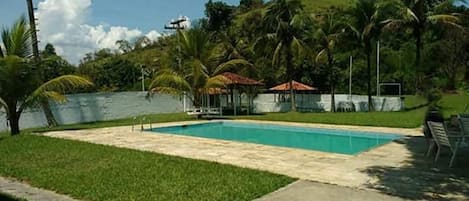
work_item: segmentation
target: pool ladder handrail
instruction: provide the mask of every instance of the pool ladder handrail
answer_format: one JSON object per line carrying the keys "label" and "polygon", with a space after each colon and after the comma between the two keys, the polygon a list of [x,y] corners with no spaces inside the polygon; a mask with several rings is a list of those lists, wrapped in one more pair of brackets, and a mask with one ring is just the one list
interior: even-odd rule
{"label": "pool ladder handrail", "polygon": [[150,130],[152,130],[153,129],[152,124],[151,118],[148,118],[148,119],[144,116],[139,118],[136,116],[133,117],[132,126],[132,131],[136,130],[135,129],[135,127],[137,119],[139,119],[140,125],[140,131],[142,132],[144,129],[144,124],[145,122],[150,125]]}

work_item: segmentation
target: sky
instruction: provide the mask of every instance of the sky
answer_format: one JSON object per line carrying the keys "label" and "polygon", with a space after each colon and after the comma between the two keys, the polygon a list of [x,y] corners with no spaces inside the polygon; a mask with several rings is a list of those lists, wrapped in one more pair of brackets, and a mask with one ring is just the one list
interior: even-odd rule
{"label": "sky", "polygon": [[[163,26],[172,19],[182,16],[186,16],[192,21],[200,18],[204,16],[204,5],[208,0],[32,0],[37,9],[35,13],[38,20],[39,37],[41,50],[48,42],[54,45],[58,54],[63,56],[73,64],[77,64],[82,57],[87,53],[104,48],[117,49],[116,41],[121,39],[132,40],[140,36],[146,36],[155,41],[165,31]],[[26,0],[0,0],[0,27],[11,26],[12,23],[22,15],[27,16],[27,9]],[[239,4],[239,0],[224,0],[227,4],[235,5]],[[189,22],[186,26],[190,26]]]}

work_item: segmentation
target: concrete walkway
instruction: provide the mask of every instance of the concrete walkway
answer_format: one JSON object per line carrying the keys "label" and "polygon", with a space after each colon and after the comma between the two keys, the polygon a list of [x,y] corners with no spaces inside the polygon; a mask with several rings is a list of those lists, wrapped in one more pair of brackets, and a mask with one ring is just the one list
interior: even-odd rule
{"label": "concrete walkway", "polygon": [[2,177],[0,177],[0,192],[2,192],[15,197],[25,199],[29,201],[78,201],[74,199],[64,195],[58,194],[52,191],[37,188],[17,181],[13,181]]}
{"label": "concrete walkway", "polygon": [[254,201],[309,201],[313,200],[328,201],[404,201],[404,199],[393,197],[383,194],[371,191],[358,190],[340,186],[300,180],[285,187]]}

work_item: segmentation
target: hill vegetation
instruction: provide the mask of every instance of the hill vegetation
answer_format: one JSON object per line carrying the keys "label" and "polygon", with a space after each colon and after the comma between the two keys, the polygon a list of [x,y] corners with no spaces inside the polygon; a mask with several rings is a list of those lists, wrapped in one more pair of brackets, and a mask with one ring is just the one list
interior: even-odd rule
{"label": "hill vegetation", "polygon": [[[412,26],[403,23],[399,26],[395,23],[388,26],[379,31],[381,62],[380,81],[385,82],[393,82],[402,83],[405,94],[415,94],[419,90],[416,84],[416,78],[421,84],[434,85],[426,88],[438,88],[448,92],[466,91],[469,74],[465,63],[468,54],[463,51],[467,49],[467,37],[463,37],[467,32],[465,27],[463,32],[447,26],[439,26],[438,23],[445,20],[433,18],[428,20],[429,24],[424,26],[426,30],[421,35],[421,43],[425,44],[420,51],[421,63],[417,64],[415,52],[416,44]],[[177,51],[177,35],[169,35],[152,42],[140,39],[127,43],[131,46],[130,51],[120,51],[102,50],[88,54],[79,65],[79,72],[88,75],[97,81],[96,90],[114,91],[125,90],[141,90],[141,68],[144,67],[146,78],[146,87],[161,68],[176,68],[184,58]],[[266,33],[264,19],[267,10],[271,3],[263,4],[252,3],[251,7],[240,6],[230,7],[222,2],[208,2],[206,7],[212,6],[215,11],[228,6],[227,12],[231,12],[233,16],[222,26],[215,28],[219,30],[208,30],[217,46],[221,60],[231,57],[235,58],[239,57],[247,60],[255,66],[255,72],[237,72],[253,78],[264,81],[268,87],[288,80],[284,77],[285,69],[283,65],[273,66],[271,57],[276,47],[266,46],[266,50],[255,49],[255,45],[260,43],[260,37]],[[354,39],[352,31],[347,30],[335,44],[335,50],[334,67],[337,71],[336,90],[340,93],[346,92],[348,88],[348,71],[349,57],[353,55],[353,92],[359,94],[367,94],[367,68],[366,55],[359,51],[362,47],[360,43]],[[314,32],[319,28],[320,20],[316,16],[302,35],[303,39],[304,53],[301,64],[296,65],[294,79],[317,87],[324,93],[330,92],[330,82],[327,78],[327,65],[316,59],[318,41],[314,39]],[[313,14],[320,15],[327,13],[334,13],[340,21],[344,21],[349,25],[353,19],[349,12],[355,5],[357,1],[323,0],[307,1],[303,0],[301,15],[309,17]],[[426,5],[426,9],[434,13],[461,13],[458,23],[467,28],[467,9],[463,7],[456,7],[449,3],[444,2],[437,5]],[[124,73],[128,77],[122,80],[126,83],[116,83],[119,79],[112,81],[101,81],[98,77],[112,73],[124,68],[131,68]],[[377,37],[372,37],[370,43],[371,75],[376,75],[376,48]],[[207,17],[198,21],[196,27],[206,27],[210,20],[217,18],[206,11]],[[127,60],[131,63],[118,62],[122,68],[113,69],[105,67],[111,60]],[[407,17],[397,16],[400,10],[388,12],[387,20],[393,20],[398,21]],[[375,93],[376,76],[371,78],[371,93]],[[396,90],[392,88],[382,88],[383,93],[395,94]],[[443,75],[430,78],[416,75],[433,74]],[[399,6],[407,6],[399,0],[388,4],[395,4]],[[417,73],[416,65],[424,66]],[[461,52],[457,58],[450,55]],[[429,80],[423,83],[423,79]],[[385,7],[390,5],[379,5]]]}

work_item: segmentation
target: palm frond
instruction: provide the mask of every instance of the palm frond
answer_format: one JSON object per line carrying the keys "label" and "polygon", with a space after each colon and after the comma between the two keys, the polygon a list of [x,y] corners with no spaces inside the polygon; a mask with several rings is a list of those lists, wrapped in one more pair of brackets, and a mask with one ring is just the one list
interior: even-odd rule
{"label": "palm frond", "polygon": [[74,75],[63,75],[48,81],[40,86],[29,95],[25,100],[20,107],[20,110],[33,105],[38,101],[42,99],[46,99],[61,102],[65,102],[66,98],[62,94],[67,91],[76,89],[81,88],[93,86],[93,83],[88,79],[80,76]]}
{"label": "palm frond", "polygon": [[44,91],[42,95],[45,98],[49,100],[54,100],[54,101],[63,103],[67,101],[66,96],[61,93],[60,93],[56,91]]}
{"label": "palm frond", "polygon": [[156,93],[160,93],[174,95],[180,95],[185,91],[180,91],[182,90],[178,89],[171,87],[165,87],[161,86],[159,87],[155,87],[151,88],[149,95],[152,95]]}
{"label": "palm frond", "polygon": [[8,111],[8,106],[5,101],[1,98],[0,99],[0,109],[5,108],[6,111]]}
{"label": "palm frond", "polygon": [[458,23],[460,22],[460,18],[454,15],[444,14],[439,14],[435,15],[432,15],[427,17],[428,21],[432,23]]}
{"label": "palm frond", "polygon": [[233,69],[238,69],[242,67],[253,67],[253,65],[248,61],[244,59],[234,59],[227,62],[221,64],[217,66],[213,74],[216,75],[220,74],[221,73],[226,72]]}
{"label": "palm frond", "polygon": [[212,77],[208,79],[207,79],[206,83],[204,87],[205,89],[214,88],[220,88],[225,87],[226,84],[228,79],[225,77],[221,75],[217,75],[217,76]]}
{"label": "palm frond", "polygon": [[26,18],[23,16],[16,21],[10,29],[6,28],[2,30],[1,35],[2,40],[5,50],[5,55],[15,55],[21,57],[29,57],[31,54],[31,33],[29,28],[27,24]]}
{"label": "palm frond", "polygon": [[327,50],[326,49],[322,49],[317,55],[315,61],[316,59],[316,62],[320,63],[321,61],[321,59],[325,58],[326,54],[327,54]]}
{"label": "palm frond", "polygon": [[170,70],[165,70],[163,71],[158,73],[158,74],[151,83],[149,87],[151,93],[157,92],[173,94],[180,94],[185,91],[191,91],[191,87],[184,77],[182,77],[176,73]]}
{"label": "palm frond", "polygon": [[298,38],[294,37],[293,38],[291,48],[292,48],[294,52],[296,57],[300,58],[304,56],[304,46],[300,40]]}
{"label": "palm frond", "polygon": [[275,50],[273,55],[272,62],[273,65],[277,65],[278,66],[281,59],[280,58],[280,53],[283,47],[283,43],[281,42],[279,43],[278,44]]}
{"label": "palm frond", "polygon": [[361,33],[356,27],[349,23],[347,23],[347,28],[352,31],[352,32],[355,36],[355,37],[359,38],[361,35]]}
{"label": "palm frond", "polygon": [[2,47],[0,44],[0,58],[3,58],[5,56],[2,49]]}
{"label": "palm frond", "polygon": [[404,19],[408,21],[413,21],[417,23],[420,23],[420,19],[419,18],[411,9],[407,8],[406,7],[405,12]]}

